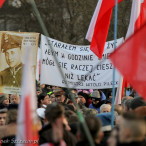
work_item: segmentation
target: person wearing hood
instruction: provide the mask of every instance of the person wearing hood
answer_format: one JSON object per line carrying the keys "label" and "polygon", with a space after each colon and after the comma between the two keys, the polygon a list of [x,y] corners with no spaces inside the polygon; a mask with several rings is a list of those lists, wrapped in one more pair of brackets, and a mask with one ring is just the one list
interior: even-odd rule
{"label": "person wearing hood", "polygon": [[93,91],[92,95],[91,96],[92,102],[89,106],[89,108],[94,109],[95,109],[99,112],[97,113],[100,113],[100,106],[102,105],[101,98],[99,91]]}

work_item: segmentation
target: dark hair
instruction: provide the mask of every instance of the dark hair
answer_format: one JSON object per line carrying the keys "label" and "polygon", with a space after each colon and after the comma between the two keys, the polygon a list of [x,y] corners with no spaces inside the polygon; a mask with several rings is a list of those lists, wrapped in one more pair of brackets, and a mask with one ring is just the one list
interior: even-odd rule
{"label": "dark hair", "polygon": [[142,106],[146,106],[146,102],[141,98],[143,97],[137,97],[133,98],[133,99],[130,104],[130,108],[133,110],[137,108],[138,107]]}
{"label": "dark hair", "polygon": [[[99,132],[101,128],[101,124],[102,126],[101,122],[97,117],[93,116],[87,116],[85,119],[87,126],[89,129],[91,135],[94,141],[98,136]],[[80,127],[81,137],[84,141],[85,140],[87,139],[85,133],[84,128],[83,130],[83,126],[84,125],[80,124]]]}
{"label": "dark hair", "polygon": [[124,103],[128,110],[130,109],[130,105],[133,99],[129,99],[124,102],[126,103]]}
{"label": "dark hair", "polygon": [[137,114],[134,113],[136,112],[124,112],[122,115],[122,116],[125,120],[132,121],[140,121],[143,120],[141,121],[146,120],[145,118]]}
{"label": "dark hair", "polygon": [[59,118],[64,115],[64,108],[61,104],[55,103],[51,104],[49,104],[46,109],[45,112],[45,116],[47,120],[51,123],[53,122],[58,118]]}
{"label": "dark hair", "polygon": [[41,100],[45,100],[44,99],[47,95],[50,96],[45,92],[44,92],[38,95],[38,108],[41,102]]}

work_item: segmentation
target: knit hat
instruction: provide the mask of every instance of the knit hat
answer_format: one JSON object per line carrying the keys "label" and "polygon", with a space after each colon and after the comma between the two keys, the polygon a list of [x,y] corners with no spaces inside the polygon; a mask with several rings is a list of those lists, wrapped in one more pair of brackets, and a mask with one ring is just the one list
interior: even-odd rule
{"label": "knit hat", "polygon": [[133,98],[133,99],[130,104],[130,108],[133,110],[137,108],[138,107],[142,106],[146,106],[146,102],[141,98],[143,97],[137,97]]}
{"label": "knit hat", "polygon": [[93,91],[92,96],[91,94],[91,98],[93,101],[100,100],[101,100],[101,97],[99,91]]}
{"label": "knit hat", "polygon": [[112,117],[111,113],[100,113],[96,116],[102,121],[102,131],[111,131],[112,127],[111,126],[111,121]]}
{"label": "knit hat", "polygon": [[6,98],[7,100],[7,96],[4,94],[0,94],[0,103],[1,105]]}

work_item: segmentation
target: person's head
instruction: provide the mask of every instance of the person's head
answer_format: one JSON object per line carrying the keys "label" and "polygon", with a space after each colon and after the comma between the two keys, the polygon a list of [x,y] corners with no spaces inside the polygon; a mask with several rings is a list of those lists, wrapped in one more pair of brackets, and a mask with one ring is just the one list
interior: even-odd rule
{"label": "person's head", "polygon": [[127,113],[123,113],[123,115],[122,115],[119,127],[120,127],[119,132],[119,137],[120,143],[127,143],[135,141],[136,143],[136,141],[140,141],[144,140],[146,132],[146,120],[142,117],[139,116],[132,112],[125,112]]}
{"label": "person's head", "polygon": [[0,110],[0,126],[2,126],[6,124],[6,123],[7,109],[5,108],[1,109]]}
{"label": "person's head", "polygon": [[10,100],[11,104],[19,104],[20,102],[20,96],[17,94],[11,94],[10,96]]}
{"label": "person's head", "polygon": [[7,63],[11,68],[16,67],[21,63],[21,49],[19,48],[14,48],[7,50],[5,53],[6,61]]}
{"label": "person's head", "polygon": [[51,103],[53,104],[49,104],[46,108],[45,112],[45,116],[48,121],[48,122],[52,123],[56,121],[58,119],[62,119],[62,123],[63,122],[64,114],[64,108],[61,104],[55,103]]}
{"label": "person's head", "polygon": [[130,105],[133,99],[127,99],[124,103],[124,107],[123,111],[125,111],[125,112],[130,110]]}
{"label": "person's head", "polygon": [[83,96],[79,95],[78,97],[79,103],[85,104],[86,102],[86,100]]}
{"label": "person's head", "polygon": [[36,94],[37,96],[41,94],[41,90],[40,87],[36,87]]}
{"label": "person's head", "polygon": [[41,93],[38,97],[38,102],[41,108],[42,105],[47,105],[51,103],[50,99],[47,93]]}
{"label": "person's head", "polygon": [[66,99],[65,92],[63,91],[59,91],[55,93],[56,102],[64,103],[65,99]]}
{"label": "person's head", "polygon": [[[103,137],[103,132],[101,130],[101,122],[97,117],[93,116],[89,116],[85,118],[86,123],[88,128],[89,128],[90,133],[93,139],[96,144],[99,144]],[[80,124],[80,132],[81,138],[82,140],[86,140],[87,139],[86,136],[85,132],[83,128],[82,124]]]}
{"label": "person's head", "polygon": [[108,104],[102,104],[100,108],[100,113],[111,112],[111,106]]}
{"label": "person's head", "polygon": [[85,116],[96,116],[98,113],[99,112],[95,109],[87,108],[89,109],[83,110]]}
{"label": "person's head", "polygon": [[135,113],[141,116],[146,117],[146,106],[139,106],[141,107],[137,107],[134,111]]}
{"label": "person's head", "polygon": [[137,97],[133,98],[133,99],[130,104],[130,110],[134,110],[139,107],[142,106],[146,106],[146,102],[141,98],[143,97]]}
{"label": "person's head", "polygon": [[130,96],[126,96],[122,98],[121,104],[123,109],[124,109],[124,105],[125,101],[129,99],[133,99],[134,98]]}
{"label": "person's head", "polygon": [[54,95],[53,91],[49,91],[47,94],[49,95],[51,102],[52,103],[56,101],[55,94]]}
{"label": "person's head", "polygon": [[94,105],[98,105],[101,101],[101,97],[99,91],[93,91],[93,92],[91,96],[93,106]]}
{"label": "person's head", "polygon": [[18,109],[18,104],[10,104],[8,108],[7,116],[6,121],[7,124],[14,123],[18,122],[17,121]]}
{"label": "person's head", "polygon": [[118,127],[114,127],[111,132],[110,136],[108,137],[107,144],[109,146],[117,146],[118,140],[119,140],[118,136],[119,128]]}
{"label": "person's head", "polygon": [[9,105],[9,96],[6,94],[0,94],[0,104],[4,104],[2,105],[7,106]]}
{"label": "person's head", "polygon": [[21,62],[21,46],[22,40],[23,38],[19,36],[7,34],[8,33],[4,33],[2,38],[3,40],[2,46],[2,50],[5,54],[6,61],[7,63],[10,67],[14,67],[18,66]]}
{"label": "person's head", "polygon": [[121,105],[115,105],[114,110],[119,114],[117,115],[121,115],[123,110]]}

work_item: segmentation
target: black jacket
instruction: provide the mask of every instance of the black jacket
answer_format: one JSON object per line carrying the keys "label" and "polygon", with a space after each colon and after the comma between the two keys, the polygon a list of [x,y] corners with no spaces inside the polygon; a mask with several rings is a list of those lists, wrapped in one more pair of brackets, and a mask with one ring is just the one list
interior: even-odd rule
{"label": "black jacket", "polygon": [[144,141],[139,142],[135,142],[125,143],[121,143],[117,145],[119,146],[146,146],[146,141],[144,140]]}
{"label": "black jacket", "polygon": [[[39,133],[39,144],[49,143],[48,142],[54,143],[52,139],[52,128],[50,124],[48,125],[46,125]],[[64,128],[64,132],[63,139],[67,145],[68,146],[76,146],[77,140],[75,136],[71,133],[68,131],[67,132]]]}

